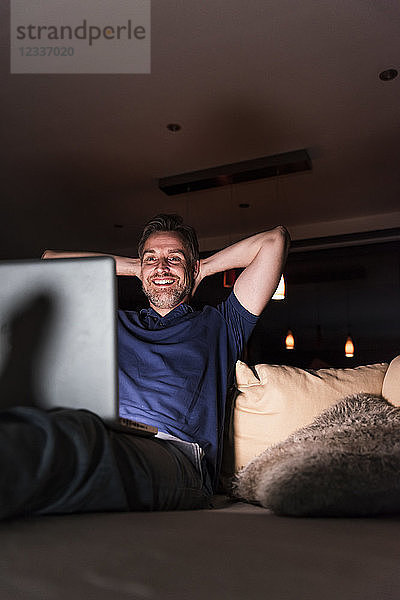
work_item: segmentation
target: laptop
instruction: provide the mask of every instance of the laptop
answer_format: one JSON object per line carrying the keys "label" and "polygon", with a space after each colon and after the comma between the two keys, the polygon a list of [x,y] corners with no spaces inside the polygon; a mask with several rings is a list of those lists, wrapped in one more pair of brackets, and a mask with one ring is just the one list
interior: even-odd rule
{"label": "laptop", "polygon": [[146,435],[155,435],[158,429],[154,426],[119,418],[116,319],[117,314],[115,262],[111,257],[92,257],[75,259],[66,258],[47,260],[21,260],[0,262],[0,408],[19,405],[32,405],[47,409],[62,407],[93,411],[114,428]]}

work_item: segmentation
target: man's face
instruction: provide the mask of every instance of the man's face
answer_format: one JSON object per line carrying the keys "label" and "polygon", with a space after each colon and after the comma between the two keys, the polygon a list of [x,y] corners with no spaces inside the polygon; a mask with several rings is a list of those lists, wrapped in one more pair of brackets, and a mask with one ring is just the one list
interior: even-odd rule
{"label": "man's face", "polygon": [[178,232],[157,232],[150,235],[144,244],[141,268],[141,277],[143,290],[149,300],[150,304],[157,312],[163,316],[178,305],[187,299],[191,291],[191,279],[188,264],[187,251]]}

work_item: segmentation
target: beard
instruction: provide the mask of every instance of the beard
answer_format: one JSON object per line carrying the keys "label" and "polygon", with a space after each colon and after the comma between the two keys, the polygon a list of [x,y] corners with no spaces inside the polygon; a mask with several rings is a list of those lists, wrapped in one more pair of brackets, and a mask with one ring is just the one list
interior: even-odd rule
{"label": "beard", "polygon": [[165,309],[172,309],[183,301],[191,292],[192,287],[189,282],[191,278],[185,277],[185,281],[177,281],[169,288],[163,289],[159,289],[152,283],[150,279],[142,283],[142,288],[150,303],[152,305],[158,308]]}

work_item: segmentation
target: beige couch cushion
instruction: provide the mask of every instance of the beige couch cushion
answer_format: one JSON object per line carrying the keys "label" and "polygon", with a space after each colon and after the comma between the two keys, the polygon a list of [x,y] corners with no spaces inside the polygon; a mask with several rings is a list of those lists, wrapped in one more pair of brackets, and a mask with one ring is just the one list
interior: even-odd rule
{"label": "beige couch cushion", "polygon": [[235,402],[233,425],[234,429],[235,469],[240,468],[271,445],[284,440],[295,430],[311,423],[318,414],[347,395],[360,392],[367,392],[380,395],[385,374],[388,367],[388,363],[383,363],[353,368],[337,369],[304,370],[296,367],[261,364],[255,367],[259,380],[245,363],[238,361],[236,368],[236,379],[239,392]]}
{"label": "beige couch cushion", "polygon": [[392,360],[387,371],[383,382],[382,393],[383,397],[396,406],[400,406],[400,356],[398,356]]}

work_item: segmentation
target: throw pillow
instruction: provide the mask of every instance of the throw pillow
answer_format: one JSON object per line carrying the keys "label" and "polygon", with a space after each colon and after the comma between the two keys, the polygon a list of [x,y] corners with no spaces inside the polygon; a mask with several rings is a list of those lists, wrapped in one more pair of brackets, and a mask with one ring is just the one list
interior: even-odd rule
{"label": "throw pillow", "polygon": [[395,406],[400,406],[400,356],[396,356],[390,363],[383,382],[382,392],[382,396],[391,403]]}
{"label": "throw pillow", "polygon": [[233,420],[235,459],[235,469],[238,470],[271,445],[280,442],[297,429],[311,423],[315,417],[347,395],[364,392],[380,395],[382,391],[382,384],[388,365],[384,363],[353,368],[337,369],[304,370],[296,367],[261,364],[255,366],[256,376],[246,364],[239,361],[236,367],[236,377],[238,393],[235,404]]}
{"label": "throw pillow", "polygon": [[349,397],[327,410],[310,425],[294,433],[286,440],[272,447],[256,458],[238,474],[235,486],[236,495],[251,502],[257,502],[279,515],[300,516],[367,516],[400,512],[400,408],[394,407],[382,397],[361,394]]}

